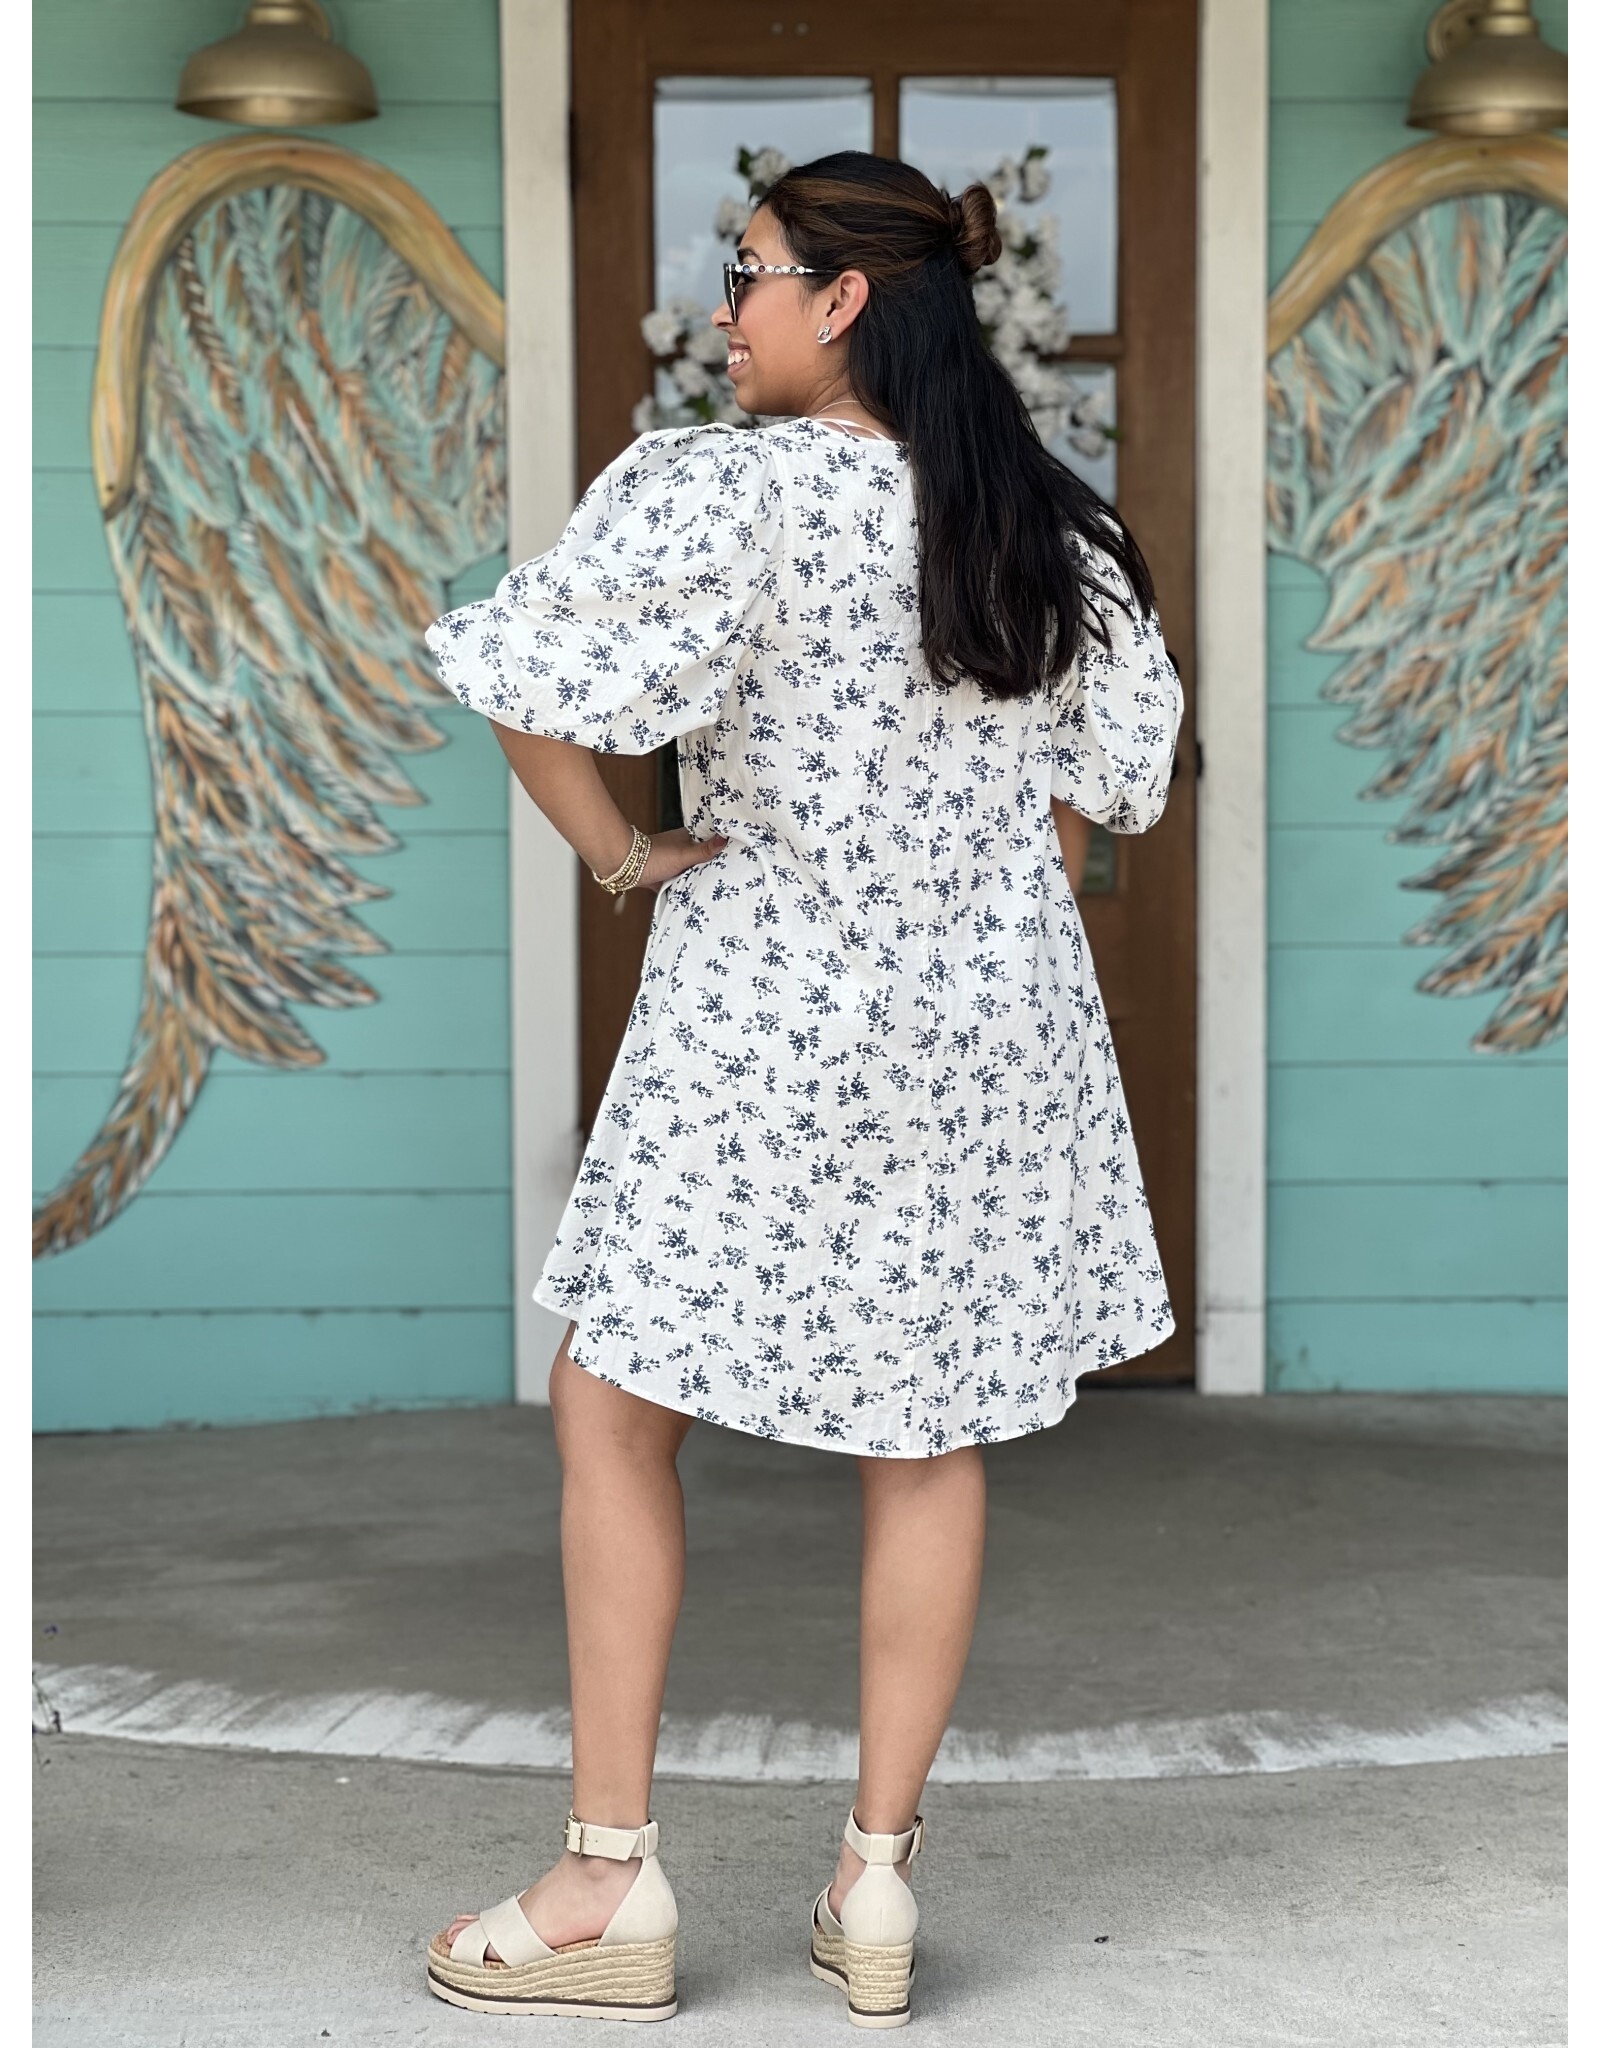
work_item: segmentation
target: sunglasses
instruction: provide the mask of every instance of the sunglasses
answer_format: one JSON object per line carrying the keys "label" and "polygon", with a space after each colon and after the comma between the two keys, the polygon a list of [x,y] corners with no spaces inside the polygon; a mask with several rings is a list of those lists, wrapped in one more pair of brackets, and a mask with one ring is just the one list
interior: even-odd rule
{"label": "sunglasses", "polygon": [[740,281],[765,273],[791,275],[825,275],[830,273],[801,265],[770,265],[758,263],[724,262],[722,268],[724,295],[732,318],[738,318],[737,295]]}

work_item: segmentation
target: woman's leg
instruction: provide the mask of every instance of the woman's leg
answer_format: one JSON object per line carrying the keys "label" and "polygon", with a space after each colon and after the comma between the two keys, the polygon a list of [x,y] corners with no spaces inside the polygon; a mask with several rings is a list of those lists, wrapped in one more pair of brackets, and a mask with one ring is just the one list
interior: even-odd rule
{"label": "woman's leg", "polygon": [[[563,1471],[561,1531],[573,1726],[573,1810],[582,1820],[619,1827],[639,1826],[648,1818],[655,1750],[670,1651],[683,1592],[685,1551],[684,1501],[675,1458],[694,1420],[617,1388],[576,1366],[568,1354],[571,1326],[551,1369],[550,1398]],[[550,1946],[598,1936],[638,1872],[639,1862],[563,1853],[551,1869],[521,1897],[531,1923]]]}
{"label": "woman's leg", "polygon": [[[981,1448],[973,1446],[928,1459],[862,1459],[863,1513],[860,1680],[861,1686],[859,1782],[855,1805],[858,1823],[866,1832],[901,1832],[911,1827],[965,1667],[977,1612],[985,1542],[986,1484]],[[837,1915],[843,1898],[864,1866],[857,1853],[842,1844],[829,1906]]]}

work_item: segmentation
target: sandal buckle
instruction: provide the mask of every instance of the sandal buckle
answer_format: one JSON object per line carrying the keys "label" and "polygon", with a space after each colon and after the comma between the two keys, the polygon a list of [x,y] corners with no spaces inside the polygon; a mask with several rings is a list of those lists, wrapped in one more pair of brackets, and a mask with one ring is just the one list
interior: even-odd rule
{"label": "sandal buckle", "polygon": [[563,1834],[564,1846],[568,1852],[581,1855],[583,1851],[583,1840],[584,1824],[570,1810],[564,1825]]}

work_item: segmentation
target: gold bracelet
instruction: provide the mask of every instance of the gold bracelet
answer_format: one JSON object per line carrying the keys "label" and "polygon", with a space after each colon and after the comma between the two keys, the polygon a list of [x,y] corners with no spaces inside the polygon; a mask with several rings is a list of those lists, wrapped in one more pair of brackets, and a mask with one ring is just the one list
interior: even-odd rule
{"label": "gold bracelet", "polygon": [[635,826],[628,854],[617,870],[609,876],[603,876],[594,870],[590,870],[598,884],[618,899],[616,907],[619,913],[622,908],[622,898],[638,881],[647,863],[651,847],[651,839]]}

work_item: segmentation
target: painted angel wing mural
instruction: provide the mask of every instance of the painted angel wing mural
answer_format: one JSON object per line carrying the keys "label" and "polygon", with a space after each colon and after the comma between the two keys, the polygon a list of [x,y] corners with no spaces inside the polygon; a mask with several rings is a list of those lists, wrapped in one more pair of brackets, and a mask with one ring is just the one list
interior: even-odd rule
{"label": "painted angel wing mural", "polygon": [[35,1256],[77,1245],[125,1207],[172,1145],[220,1048],[272,1067],[312,1066],[324,1056],[293,1010],[369,1003],[375,993],[341,958],[385,950],[359,919],[362,904],[387,893],[348,864],[398,844],[377,807],[421,802],[401,763],[444,742],[425,707],[444,698],[421,653],[421,631],[442,608],[447,581],[504,544],[503,317],[499,301],[420,194],[366,158],[303,140],[242,137],[190,151],[147,189],[120,244],[107,291],[94,396],[93,443],[109,548],[133,649],[156,802],[152,889],[141,998],[126,1070],[99,1129],[35,1217]]}
{"label": "painted angel wing mural", "polygon": [[[1314,260],[1279,294],[1315,310],[1277,321],[1269,373],[1269,544],[1320,569],[1329,587],[1328,611],[1306,645],[1346,656],[1321,693],[1353,712],[1336,736],[1384,757],[1362,798],[1409,800],[1389,838],[1438,851],[1404,886],[1441,899],[1403,939],[1449,950],[1416,983],[1427,995],[1499,994],[1497,1006],[1471,1042],[1476,1051],[1532,1050],[1563,1031],[1566,1007],[1566,559],[1567,553],[1566,214],[1537,190],[1476,190],[1440,198],[1378,233],[1330,291]],[[1437,174],[1462,146],[1448,142],[1408,152]],[[1553,142],[1519,144],[1542,164]]]}

